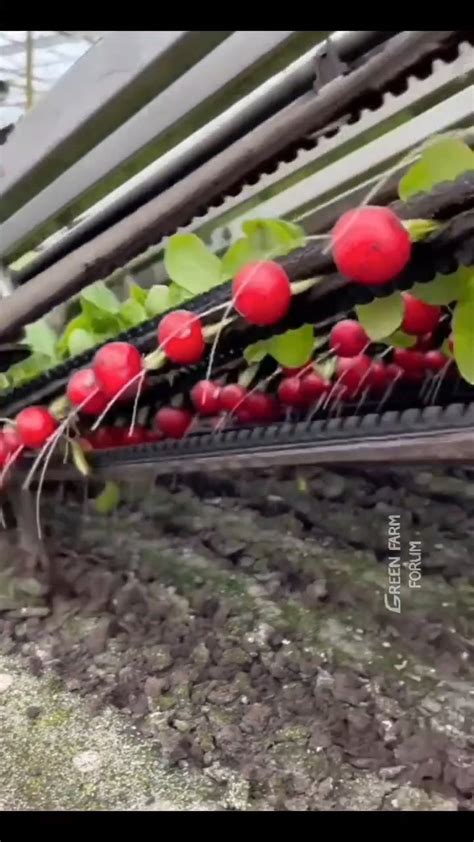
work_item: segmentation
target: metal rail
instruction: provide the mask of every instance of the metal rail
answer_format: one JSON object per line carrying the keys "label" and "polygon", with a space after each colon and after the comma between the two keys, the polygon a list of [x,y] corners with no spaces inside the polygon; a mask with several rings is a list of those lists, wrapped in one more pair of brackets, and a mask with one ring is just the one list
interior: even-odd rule
{"label": "metal rail", "polygon": [[[328,231],[341,213],[359,203],[381,179],[386,168],[393,166],[403,153],[432,136],[432,128],[435,124],[439,132],[456,130],[471,125],[474,112],[474,87],[468,83],[474,79],[474,47],[468,43],[460,43],[458,58],[448,61],[438,59],[433,63],[432,72],[419,79],[414,73],[407,76],[405,91],[383,94],[379,107],[365,108],[327,133],[314,137],[311,150],[303,146],[291,161],[283,160],[277,167],[264,168],[258,178],[253,177],[221,201],[211,205],[205,214],[198,213],[187,225],[179,227],[182,233],[197,233],[218,254],[241,235],[241,223],[248,218],[286,217],[299,222],[309,234]],[[166,282],[166,273],[161,259],[167,242],[166,238],[115,272],[112,280],[153,267],[153,282]],[[395,198],[398,181],[407,165],[400,165],[380,188],[376,195],[377,202],[387,203]],[[474,131],[459,131],[466,143],[474,144]],[[372,141],[375,128],[381,136]],[[402,118],[402,125],[392,128]]]}
{"label": "metal rail", "polygon": [[1,220],[9,216],[62,172],[73,164],[155,96],[166,89],[211,50],[230,35],[231,31],[163,31],[157,32],[135,31],[117,31],[111,33],[89,50],[42,101],[18,123],[3,150],[4,175],[2,193]]}
{"label": "metal rail", "polygon": [[200,454],[191,458],[167,457],[160,461],[126,464],[117,459],[116,464],[98,468],[93,472],[96,478],[124,480],[128,478],[138,479],[143,476],[167,473],[192,473],[200,471],[229,471],[324,464],[342,465],[411,464],[451,464],[474,465],[474,425],[468,431],[437,431],[434,435],[424,434],[403,434],[391,436],[369,436],[355,444],[351,437],[343,443],[328,439],[324,442],[315,442],[308,446],[295,445],[287,448],[266,448],[262,446],[230,455],[226,453]]}
{"label": "metal rail", "polygon": [[[303,146],[291,160],[285,160],[242,185],[221,202],[211,205],[205,214],[196,215],[187,225],[180,227],[181,232],[196,233],[218,253],[239,237],[242,222],[248,218],[286,217],[299,222],[309,234],[329,230],[342,212],[365,198],[385,170],[393,165],[407,151],[431,136],[433,124],[437,126],[437,131],[452,131],[472,124],[474,112],[474,86],[468,82],[474,79],[474,46],[461,42],[456,60],[434,62],[432,72],[420,79],[414,74],[408,76],[405,91],[384,94],[378,107],[362,108],[358,114],[326,134],[314,137],[311,150]],[[166,243],[166,238],[117,271],[116,278],[125,273],[133,274],[153,266],[154,282],[164,282],[166,277],[161,259]],[[396,185],[406,165],[401,165],[377,194],[377,202],[387,202],[396,197]],[[372,140],[375,128],[381,136]],[[466,141],[474,143],[474,131]],[[393,128],[401,120],[402,124]]]}
{"label": "metal rail", "polygon": [[[233,471],[249,469],[316,464],[363,465],[386,464],[418,464],[429,463],[474,465],[474,403],[465,405],[431,406],[422,410],[410,409],[403,412],[387,412],[295,423],[287,423],[215,433],[190,434],[183,440],[98,451],[88,456],[94,479],[132,480],[163,474],[208,471]],[[83,481],[83,477],[72,469],[55,463],[49,470],[49,479]],[[26,460],[15,473],[21,479],[32,460]]]}
{"label": "metal rail", "polygon": [[311,460],[311,454],[319,455],[329,447],[333,448],[362,447],[365,452],[364,461],[371,457],[366,448],[371,444],[393,444],[403,437],[404,441],[424,439],[426,444],[431,437],[438,442],[440,436],[462,436],[463,448],[457,457],[474,459],[474,403],[441,406],[430,406],[423,409],[413,408],[402,411],[373,412],[360,415],[354,414],[339,418],[329,418],[257,427],[218,433],[192,434],[183,440],[123,448],[118,454],[114,451],[103,451],[94,453],[93,464],[99,469],[111,468],[118,460],[123,468],[126,464],[136,466],[149,461],[164,462],[175,467],[184,461],[190,463],[190,471],[194,460],[227,459],[230,468],[233,459],[243,457],[251,459],[267,452],[273,457],[278,452],[282,459],[292,454],[305,461],[304,452]]}
{"label": "metal rail", "polygon": [[[434,436],[420,434],[373,438],[369,437],[355,446],[353,441],[317,443],[310,447],[281,450],[275,448],[235,454],[231,457],[227,454],[199,456],[182,460],[170,458],[159,462],[152,460],[138,464],[120,464],[119,460],[112,466],[95,468],[92,476],[93,480],[134,481],[172,474],[249,470],[310,465],[359,466],[367,467],[384,465],[409,466],[421,465],[474,466],[474,426],[471,430],[463,432],[450,431],[438,433]],[[48,467],[48,481],[59,482],[84,482],[84,477],[71,467],[55,463]],[[12,478],[13,485],[25,478],[27,471],[20,465]]]}
{"label": "metal rail", "polygon": [[[299,199],[299,191],[304,181],[311,177],[315,190],[311,198],[312,208],[300,220],[309,233],[327,228],[333,222],[339,208],[351,200],[351,191],[345,195],[343,203],[331,198],[327,204],[321,192],[327,184],[333,182],[329,195],[344,189],[348,179],[347,170],[351,171],[349,184],[356,178],[362,179],[365,158],[353,149],[372,140],[375,129],[381,136],[385,129],[389,134],[395,122],[405,121],[400,131],[386,135],[392,145],[400,140],[403,147],[418,136],[422,139],[426,136],[425,126],[432,128],[431,120],[439,122],[439,130],[451,129],[472,119],[474,92],[470,90],[460,99],[453,96],[474,80],[474,47],[466,42],[459,44],[457,58],[451,49],[445,57],[435,60],[429,74],[423,67],[419,79],[415,72],[407,77],[405,89],[401,84],[396,91],[383,94],[378,106],[372,102],[368,108],[362,106],[358,114],[346,115],[337,127],[314,136],[310,150],[306,142],[291,160],[286,159],[235,190],[222,202],[210,207],[205,215],[199,214],[183,230],[196,232],[218,252],[239,235],[240,220],[248,216],[281,216],[280,206],[284,205],[286,214],[294,219],[305,207]],[[19,273],[13,273],[14,283],[23,283],[89,237],[92,230],[97,232],[109,221],[114,221],[115,209],[120,213],[124,201],[131,210],[132,196],[143,197],[157,186],[166,187],[165,176],[195,153],[195,147],[188,141],[180,147],[143,172],[139,184],[110,204],[106,200],[103,208],[61,238]],[[193,136],[200,147],[215,142],[232,119],[244,119],[246,110],[257,106],[257,92],[217,120],[215,130],[212,125]],[[153,274],[156,280],[162,281],[164,269],[158,262],[164,244],[152,246],[122,271],[134,273],[153,264]],[[375,148],[378,165],[370,166],[370,172],[380,168],[390,157],[381,137]],[[393,186],[396,182],[393,178],[389,185],[391,192],[382,191],[379,198],[393,198]],[[343,58],[344,40],[333,37]],[[341,33],[368,37],[375,33]],[[282,86],[288,76],[280,73]],[[323,44],[314,51],[316,56],[323,49]],[[433,107],[440,101],[441,105],[437,110]],[[270,81],[274,87],[277,82],[275,78]],[[181,177],[189,171],[186,167]]]}
{"label": "metal rail", "polygon": [[[4,256],[30,246],[37,239],[48,220],[58,217],[56,225],[64,218],[64,210],[72,219],[77,205],[83,211],[87,201],[87,193],[100,181],[100,191],[106,190],[109,177],[113,172],[116,184],[118,169],[126,162],[123,177],[153,152],[160,158],[135,177],[129,187],[125,185],[100,203],[101,207],[39,256],[16,281],[24,281],[140,206],[149,198],[170,186],[295,99],[311,89],[314,83],[317,58],[325,52],[327,41],[313,48],[290,66],[277,73],[278,66],[288,62],[290,56],[322,38],[325,33],[259,32],[234,33],[159,96],[98,145],[10,219],[0,231]],[[352,63],[395,33],[394,32],[335,32],[331,37],[342,59]],[[178,142],[192,128],[191,138]],[[175,148],[166,153],[166,147],[172,142]],[[245,97],[250,84],[256,89]],[[165,135],[172,128],[168,145]],[[212,119],[223,108],[225,112]]]}
{"label": "metal rail", "polygon": [[[471,120],[474,114],[474,85],[471,86],[393,130],[340,159],[328,167],[319,169],[312,175],[308,173],[307,177],[264,202],[252,205],[247,209],[242,205],[234,210],[235,220],[223,224],[226,238],[237,238],[242,222],[249,218],[296,218],[311,233],[318,225],[318,215],[314,207],[318,201],[323,204],[326,197],[340,194],[356,179],[376,170],[388,168],[403,157],[408,151],[432,136],[434,124],[439,133],[454,129]],[[223,215],[230,210],[227,203],[219,209]],[[215,248],[218,242],[217,232],[213,232],[212,239]],[[206,236],[206,227],[202,225],[202,235]],[[313,205],[309,212],[304,210],[307,205]],[[399,178],[404,167],[399,167],[398,174]],[[213,228],[217,220],[213,220]]]}
{"label": "metal rail", "polygon": [[[453,36],[453,31],[437,32],[407,32],[392,39],[384,50],[347,76],[335,80],[324,87],[317,97],[303,97],[275,117],[270,119],[190,175],[185,181],[178,183],[103,233],[24,285],[4,301],[0,314],[0,335],[20,328],[29,320],[46,312],[53,306],[97,278],[107,276],[114,269],[141,252],[154,241],[184,222],[204,204],[223,192],[244,175],[307,134],[317,130],[344,113],[356,99],[368,91],[382,90],[387,83],[404,72],[424,54],[430,54]],[[280,128],[284,119],[285,132]]]}

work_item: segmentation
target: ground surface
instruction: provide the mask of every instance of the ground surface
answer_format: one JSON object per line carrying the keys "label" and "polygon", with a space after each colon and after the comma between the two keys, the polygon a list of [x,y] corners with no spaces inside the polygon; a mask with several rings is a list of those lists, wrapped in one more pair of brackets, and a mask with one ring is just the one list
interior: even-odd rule
{"label": "ground surface", "polygon": [[[424,471],[355,474],[313,471],[305,476],[235,477],[227,482],[197,478],[192,485],[134,489],[125,505],[107,519],[72,501],[45,501],[45,519],[56,525],[53,540],[64,577],[64,590],[50,601],[40,580],[25,573],[22,555],[4,533],[0,571],[0,808],[5,809],[120,809],[449,810],[474,809],[474,484],[469,473]],[[409,569],[402,565],[401,614],[389,612],[383,602],[388,589],[389,517],[400,516],[401,561],[409,561],[409,541],[420,541],[422,577],[409,589]]]}

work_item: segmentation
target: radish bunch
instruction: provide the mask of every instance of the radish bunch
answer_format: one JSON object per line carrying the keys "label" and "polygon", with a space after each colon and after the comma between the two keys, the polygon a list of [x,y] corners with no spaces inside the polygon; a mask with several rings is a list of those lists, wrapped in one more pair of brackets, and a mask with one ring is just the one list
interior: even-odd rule
{"label": "radish bunch", "polygon": [[[61,425],[50,409],[38,405],[25,409],[0,432],[0,469],[4,470],[26,450],[42,450],[79,417],[80,423],[75,432],[90,448],[99,449],[160,441],[165,438],[181,439],[206,418],[217,426],[230,420],[246,424],[275,422],[291,413],[299,414],[313,411],[315,407],[356,400],[365,394],[380,397],[397,381],[420,382],[428,375],[439,375],[449,367],[451,361],[431,342],[442,315],[441,308],[423,303],[408,293],[403,293],[404,311],[402,329],[407,335],[417,337],[415,349],[394,349],[392,361],[368,355],[372,343],[358,320],[344,319],[334,326],[329,337],[329,351],[334,359],[334,372],[329,379],[317,365],[317,359],[298,369],[282,369],[275,387],[249,389],[238,383],[214,382],[209,376],[195,384],[182,406],[167,406],[159,408],[151,430],[135,423],[136,406],[142,389],[147,387],[146,372],[160,367],[165,359],[177,365],[188,366],[201,362],[205,356],[207,334],[202,319],[212,311],[199,315],[180,308],[167,314],[160,320],[157,334],[157,350],[146,358],[130,343],[112,340],[97,351],[90,367],[72,373],[65,392],[72,412]],[[406,228],[389,208],[367,206],[347,212],[339,219],[331,234],[332,255],[338,270],[352,281],[366,285],[385,285],[403,271],[411,256],[411,240]],[[228,305],[250,325],[265,326],[277,325],[288,314],[292,299],[292,287],[286,271],[272,259],[248,263],[236,275],[232,283],[232,297]],[[120,430],[100,423],[116,401],[135,402],[129,430]],[[84,432],[84,421],[91,419],[90,429]]]}

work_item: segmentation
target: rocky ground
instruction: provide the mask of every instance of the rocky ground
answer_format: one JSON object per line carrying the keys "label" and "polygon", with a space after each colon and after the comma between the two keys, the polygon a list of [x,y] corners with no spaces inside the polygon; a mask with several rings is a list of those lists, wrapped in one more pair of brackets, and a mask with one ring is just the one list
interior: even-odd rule
{"label": "rocky ground", "polygon": [[[164,803],[180,809],[273,810],[470,810],[474,808],[474,474],[467,471],[420,471],[312,472],[191,479],[185,486],[177,481],[127,490],[127,500],[107,518],[70,496],[45,500],[44,519],[52,528],[50,543],[63,575],[62,589],[50,599],[43,579],[28,572],[12,535],[2,533],[0,576],[0,719],[0,784],[2,809],[165,809]],[[399,517],[402,561],[409,561],[409,542],[420,542],[410,568],[401,564],[400,614],[387,610],[389,542],[390,518]],[[104,756],[131,756],[129,779],[117,770],[112,786],[104,771]],[[66,789],[59,783],[73,765],[80,782]],[[56,756],[55,775],[48,772],[48,752]],[[80,763],[94,767],[84,779]]]}

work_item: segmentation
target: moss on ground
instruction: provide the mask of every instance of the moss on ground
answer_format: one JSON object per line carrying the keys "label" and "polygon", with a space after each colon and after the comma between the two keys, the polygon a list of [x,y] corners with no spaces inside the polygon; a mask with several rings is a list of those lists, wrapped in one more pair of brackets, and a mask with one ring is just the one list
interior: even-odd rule
{"label": "moss on ground", "polygon": [[213,786],[203,775],[169,770],[162,764],[153,745],[127,735],[121,717],[108,709],[93,718],[84,702],[72,694],[58,690],[58,682],[47,677],[38,679],[28,675],[19,669],[14,659],[0,656],[0,739],[0,810],[7,810],[163,810],[215,809],[217,805]]}

